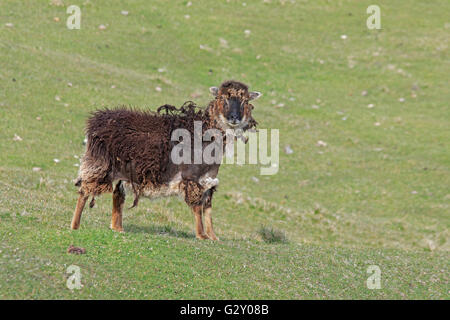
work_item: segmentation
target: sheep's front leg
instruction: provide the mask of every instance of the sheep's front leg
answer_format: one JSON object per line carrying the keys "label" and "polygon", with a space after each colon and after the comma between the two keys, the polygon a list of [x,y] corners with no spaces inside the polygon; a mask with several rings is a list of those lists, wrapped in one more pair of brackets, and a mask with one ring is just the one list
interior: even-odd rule
{"label": "sheep's front leg", "polygon": [[213,229],[212,218],[211,214],[212,208],[210,207],[208,208],[204,208],[205,221],[206,229],[206,234],[210,240],[219,240],[215,234]]}
{"label": "sheep's front leg", "polygon": [[79,228],[80,224],[81,218],[82,213],[89,196],[84,194],[85,193],[80,192],[79,198],[78,198],[76,207],[74,212],[73,217],[71,224],[71,229],[75,230]]}
{"label": "sheep's front leg", "polygon": [[120,232],[123,232],[122,220],[122,216],[123,208],[125,200],[125,193],[121,181],[119,181],[116,186],[113,193],[113,202],[112,217],[110,229]]}
{"label": "sheep's front leg", "polygon": [[201,239],[208,239],[208,237],[204,232],[202,218],[202,205],[195,205],[191,207],[195,217],[196,231],[196,238]]}
{"label": "sheep's front leg", "polygon": [[209,239],[214,240],[219,240],[215,234],[214,229],[213,231],[212,214],[211,216],[212,208],[212,197],[215,190],[215,188],[214,188],[207,190],[205,194],[205,198],[203,206],[203,212],[205,219],[205,221],[206,233]]}

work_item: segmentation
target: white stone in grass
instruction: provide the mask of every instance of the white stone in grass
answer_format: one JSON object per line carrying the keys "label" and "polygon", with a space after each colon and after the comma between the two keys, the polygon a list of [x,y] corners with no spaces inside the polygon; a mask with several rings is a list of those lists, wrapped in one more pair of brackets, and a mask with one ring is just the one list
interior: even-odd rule
{"label": "white stone in grass", "polygon": [[258,183],[259,181],[259,179],[258,178],[253,176],[252,178],[253,182]]}
{"label": "white stone in grass", "polygon": [[189,2],[188,1],[186,5],[187,7],[192,6],[192,2],[190,1]]}
{"label": "white stone in grass", "polygon": [[229,47],[228,42],[227,40],[223,38],[219,38],[220,46],[224,48],[228,48]]}
{"label": "white stone in grass", "polygon": [[251,30],[245,29],[247,30],[244,30],[245,37],[249,37],[251,33]]}
{"label": "white stone in grass", "polygon": [[55,96],[55,100],[57,101],[61,101],[61,97],[57,96]]}
{"label": "white stone in grass", "polygon": [[13,27],[13,23],[6,23],[5,26],[10,28]]}
{"label": "white stone in grass", "polygon": [[374,108],[375,105],[373,104],[368,104],[368,106],[366,107],[370,108]]}
{"label": "white stone in grass", "polygon": [[317,105],[312,105],[311,109],[312,108],[313,109],[317,109],[321,108]]}
{"label": "white stone in grass", "polygon": [[19,135],[15,134],[14,135],[13,140],[16,141],[22,141],[23,140]]}
{"label": "white stone in grass", "polygon": [[428,239],[426,239],[427,244],[430,250],[433,251],[436,249],[436,245],[435,244],[432,240]]}
{"label": "white stone in grass", "polygon": [[42,170],[40,167],[33,167],[32,170],[34,172],[38,172]]}
{"label": "white stone in grass", "polygon": [[124,10],[122,10],[121,13],[122,15],[126,16],[130,13],[128,11]]}
{"label": "white stone in grass", "polygon": [[285,153],[289,155],[289,154],[293,154],[294,151],[293,150],[290,146],[291,145],[286,145],[284,149]]}
{"label": "white stone in grass", "polygon": [[347,35],[344,34],[340,36],[342,40],[343,38],[343,40],[347,39]]}
{"label": "white stone in grass", "polygon": [[106,30],[106,26],[102,24],[100,25],[99,25],[98,29],[101,30]]}
{"label": "white stone in grass", "polygon": [[60,161],[60,160],[56,158],[52,160],[56,163],[59,163]]}
{"label": "white stone in grass", "polygon": [[321,140],[318,140],[316,145],[319,147],[326,147],[327,145],[327,143]]}
{"label": "white stone in grass", "polygon": [[162,90],[162,88],[158,86],[156,87],[155,88],[155,89],[157,92],[161,92]]}
{"label": "white stone in grass", "polygon": [[379,126],[382,124],[379,122],[375,122],[374,124],[375,126]]}
{"label": "white stone in grass", "polygon": [[185,19],[190,19],[190,15],[187,14],[185,15],[184,16]]}
{"label": "white stone in grass", "polygon": [[405,98],[401,97],[400,99],[399,97],[399,102],[403,102],[401,103],[405,102]]}

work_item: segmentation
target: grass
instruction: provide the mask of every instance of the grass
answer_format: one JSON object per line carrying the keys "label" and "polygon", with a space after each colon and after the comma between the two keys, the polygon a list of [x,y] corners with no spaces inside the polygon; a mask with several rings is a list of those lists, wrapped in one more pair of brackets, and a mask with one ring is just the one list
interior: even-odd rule
{"label": "grass", "polygon": [[[449,299],[449,163],[449,102],[448,0],[425,3],[418,1],[380,1],[382,30],[366,29],[368,1],[246,1],[246,7],[239,1],[193,1],[190,7],[186,1],[134,1],[126,6],[119,1],[79,1],[82,14],[81,30],[66,29],[68,1],[44,1],[22,2],[7,0],[0,3],[0,285],[0,299],[102,298],[165,299],[207,298],[314,299]],[[124,212],[124,235],[109,231],[111,196],[100,197],[95,208],[85,211],[80,231],[68,230],[76,199],[74,183],[83,146],[85,119],[93,109],[122,104],[153,109],[165,103],[180,105],[189,98],[204,106],[209,100],[208,87],[231,78],[243,81],[264,94],[255,104],[254,116],[261,127],[280,129],[280,171],[274,176],[259,176],[259,165],[223,165],[219,175],[221,183],[214,201],[214,223],[219,242],[195,240],[193,217],[186,206],[174,198],[141,202],[138,208]],[[66,287],[67,267],[73,264],[81,267],[83,289],[71,291]],[[368,266],[377,265],[381,268],[382,289],[370,291],[366,285]],[[87,254],[76,256],[65,253],[70,244],[86,248]],[[289,240],[266,243],[263,238],[282,240],[280,233]],[[282,151],[289,144],[293,154]]]}

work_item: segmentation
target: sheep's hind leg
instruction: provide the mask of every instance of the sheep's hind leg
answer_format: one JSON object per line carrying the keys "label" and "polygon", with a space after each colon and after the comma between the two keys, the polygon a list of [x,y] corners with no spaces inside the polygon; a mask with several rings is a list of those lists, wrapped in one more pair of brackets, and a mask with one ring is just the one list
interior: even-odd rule
{"label": "sheep's hind leg", "polygon": [[80,195],[77,201],[77,203],[73,217],[71,224],[71,229],[75,230],[79,228],[80,226],[81,216],[87,200],[89,196],[84,194],[85,193],[80,193]]}
{"label": "sheep's hind leg", "polygon": [[122,185],[122,181],[119,181],[116,185],[116,186],[113,193],[113,202],[112,217],[111,224],[110,228],[115,231],[121,232],[125,231],[123,230],[122,221],[122,215],[125,199],[125,193]]}

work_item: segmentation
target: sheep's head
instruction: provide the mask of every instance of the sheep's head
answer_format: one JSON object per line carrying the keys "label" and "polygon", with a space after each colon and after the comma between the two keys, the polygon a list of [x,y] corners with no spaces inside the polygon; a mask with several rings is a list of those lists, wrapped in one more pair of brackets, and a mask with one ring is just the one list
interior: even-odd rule
{"label": "sheep's head", "polygon": [[248,88],[245,84],[235,81],[226,81],[219,87],[211,87],[210,91],[215,98],[210,105],[211,106],[213,115],[219,126],[223,129],[241,129],[245,130],[255,125],[256,123],[252,117],[251,112],[254,107],[249,102],[258,98],[261,96],[261,92],[249,92]]}

